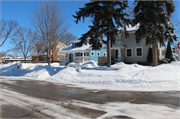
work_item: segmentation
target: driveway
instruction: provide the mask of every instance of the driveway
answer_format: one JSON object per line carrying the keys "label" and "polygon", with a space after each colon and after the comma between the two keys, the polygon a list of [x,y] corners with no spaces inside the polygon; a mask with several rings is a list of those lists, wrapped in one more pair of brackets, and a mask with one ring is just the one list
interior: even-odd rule
{"label": "driveway", "polygon": [[[169,115],[178,118],[179,109],[180,103],[179,104],[180,95],[180,91],[169,91],[147,92],[141,91],[120,91],[98,90],[91,90],[87,89],[79,88],[74,85],[70,84],[65,84],[34,80],[25,78],[19,78],[17,81],[9,77],[0,77],[1,89],[0,93],[1,97],[0,96],[1,104],[0,102],[1,109],[1,113],[0,118],[63,118],[83,118],[102,118],[106,119],[137,118],[138,116],[147,117],[141,113],[146,110],[140,110],[140,107],[143,106],[142,108],[147,109],[148,112],[154,114],[159,113],[164,113],[169,112]],[[149,107],[158,109],[156,113]],[[133,112],[141,114],[133,115]],[[134,110],[131,109],[134,108]]]}

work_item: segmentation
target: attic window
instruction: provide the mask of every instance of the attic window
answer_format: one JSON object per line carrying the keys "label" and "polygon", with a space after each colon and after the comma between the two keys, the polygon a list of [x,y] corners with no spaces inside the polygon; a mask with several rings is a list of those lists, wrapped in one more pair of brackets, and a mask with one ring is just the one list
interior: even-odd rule
{"label": "attic window", "polygon": [[77,42],[76,44],[75,42],[74,47],[78,47]]}
{"label": "attic window", "polygon": [[100,56],[100,54],[101,53],[97,52],[97,56]]}
{"label": "attic window", "polygon": [[94,52],[92,50],[91,55],[92,56],[94,56]]}

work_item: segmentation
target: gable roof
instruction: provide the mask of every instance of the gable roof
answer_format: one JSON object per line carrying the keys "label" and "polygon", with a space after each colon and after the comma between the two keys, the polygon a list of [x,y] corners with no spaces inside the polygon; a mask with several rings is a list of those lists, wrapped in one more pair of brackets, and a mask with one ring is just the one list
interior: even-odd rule
{"label": "gable roof", "polygon": [[[125,26],[127,31],[135,31],[139,28],[140,24],[139,23],[134,26],[131,25]],[[124,32],[124,28],[119,28],[119,30],[123,30]]]}
{"label": "gable roof", "polygon": [[44,44],[35,44],[37,51],[41,50],[43,45]]}
{"label": "gable roof", "polygon": [[70,45],[66,48],[59,52],[60,53],[68,53],[77,52],[81,52],[86,50],[90,47],[92,46],[88,44],[86,45],[84,45],[80,47],[77,47],[73,48],[72,45],[73,44]]}

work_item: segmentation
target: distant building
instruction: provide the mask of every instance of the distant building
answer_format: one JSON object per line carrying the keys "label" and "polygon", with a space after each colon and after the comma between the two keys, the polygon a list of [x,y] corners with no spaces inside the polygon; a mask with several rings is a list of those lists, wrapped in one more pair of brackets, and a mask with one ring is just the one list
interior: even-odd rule
{"label": "distant building", "polygon": [[[35,44],[34,49],[33,47],[32,57],[32,61],[47,61],[47,53],[45,47],[44,48],[43,44]],[[49,61],[55,61],[59,62],[60,60],[60,54],[58,52],[62,50],[68,46],[66,45],[60,41],[59,41],[56,47],[53,52],[53,54],[51,54],[51,60]]]}

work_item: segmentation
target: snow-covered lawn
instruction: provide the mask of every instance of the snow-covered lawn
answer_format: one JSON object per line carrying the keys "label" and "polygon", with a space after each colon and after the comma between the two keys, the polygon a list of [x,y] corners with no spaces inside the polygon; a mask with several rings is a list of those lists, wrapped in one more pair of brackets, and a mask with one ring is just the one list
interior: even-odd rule
{"label": "snow-covered lawn", "polygon": [[110,68],[103,66],[99,66],[94,62],[90,62],[83,64],[78,64],[72,63],[67,66],[60,66],[59,63],[52,63],[51,66],[48,66],[47,63],[21,63],[21,68],[17,70],[17,66],[20,63],[0,64],[0,75],[10,77],[8,76],[17,77],[27,77],[39,80],[43,80],[55,82],[65,83],[67,84],[72,83],[78,86],[94,89],[98,89],[121,90],[132,90],[147,91],[180,90],[180,61],[170,63],[168,64],[163,64],[156,67],[144,66],[136,64],[125,64],[121,62],[114,65]]}

